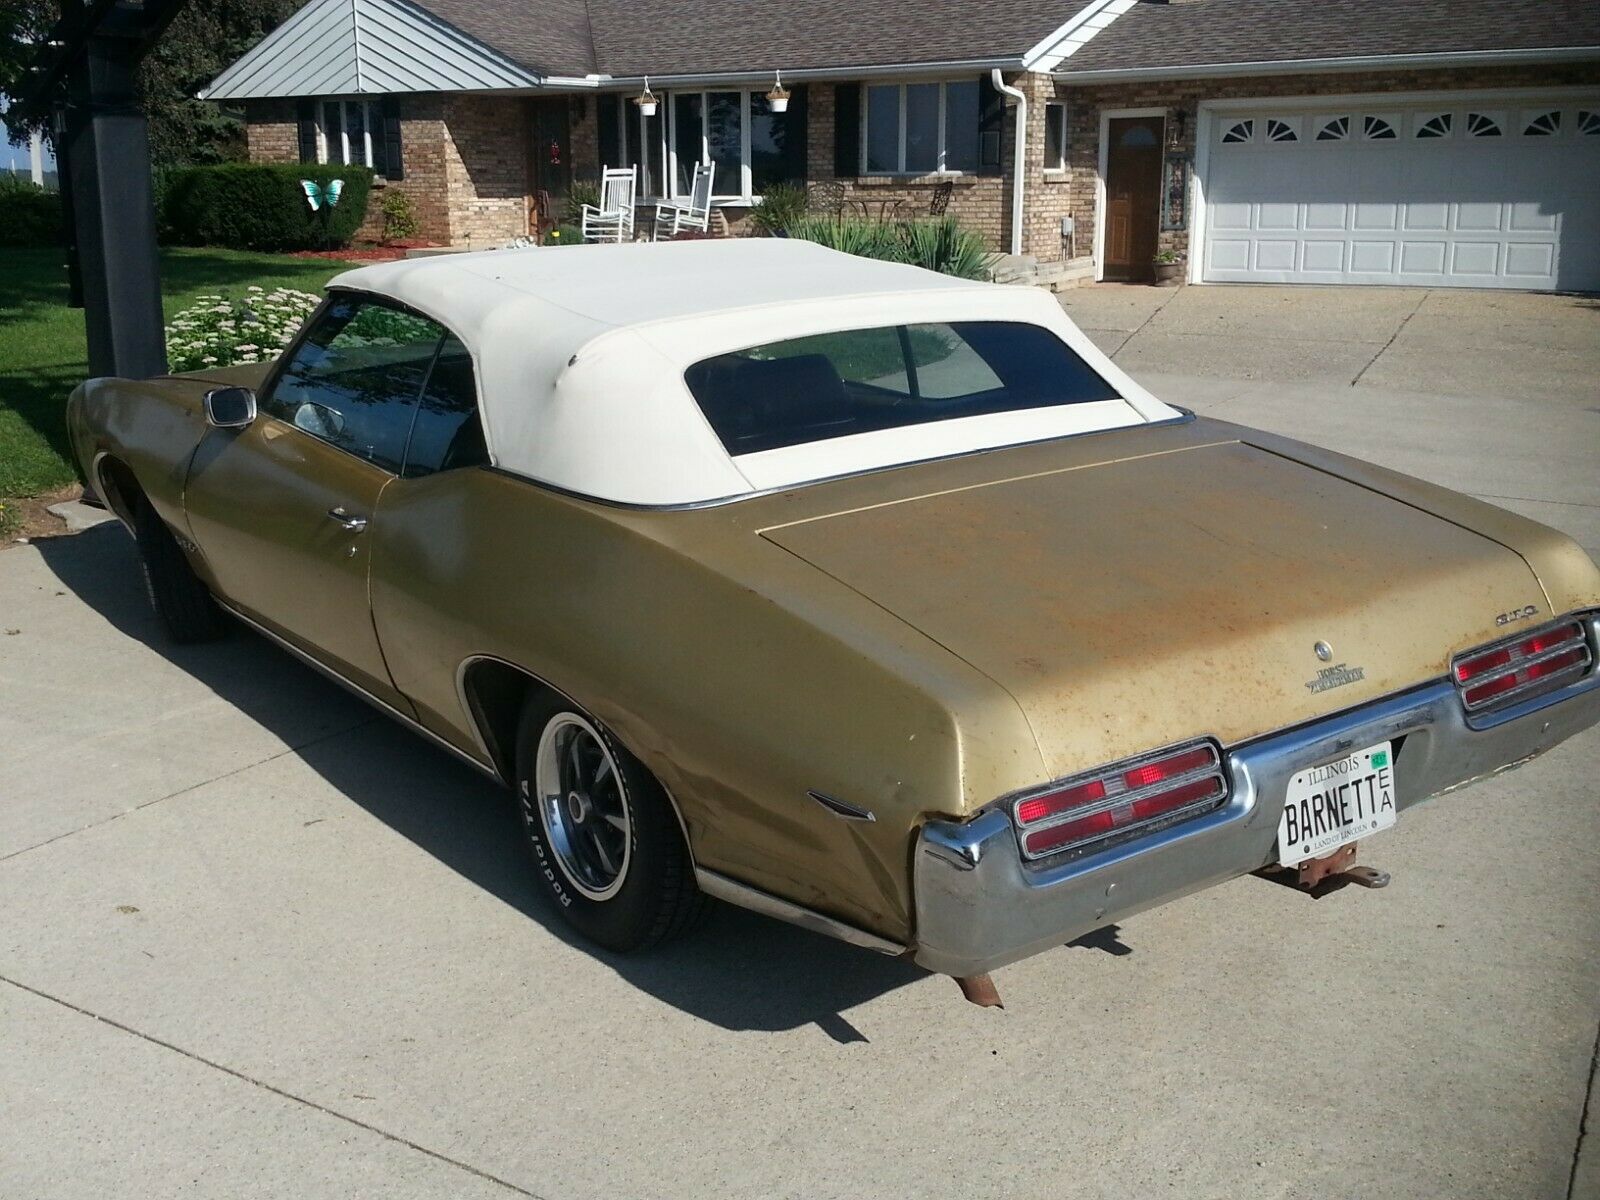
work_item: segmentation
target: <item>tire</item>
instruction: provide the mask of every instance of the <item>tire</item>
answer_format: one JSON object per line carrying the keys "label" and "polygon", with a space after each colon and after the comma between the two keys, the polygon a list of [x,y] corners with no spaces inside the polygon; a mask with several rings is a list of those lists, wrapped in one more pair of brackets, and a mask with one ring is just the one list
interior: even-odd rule
{"label": "tire", "polygon": [[677,817],[664,790],[646,768],[599,722],[559,696],[539,696],[528,703],[521,719],[517,743],[516,786],[524,831],[542,888],[572,928],[609,950],[625,952],[644,949],[681,935],[701,917],[708,902],[695,884],[691,861]]}
{"label": "tire", "polygon": [[171,642],[182,644],[216,640],[227,632],[225,617],[202,581],[198,578],[170,530],[148,502],[139,505],[135,521],[135,536],[143,567],[147,591],[154,609]]}

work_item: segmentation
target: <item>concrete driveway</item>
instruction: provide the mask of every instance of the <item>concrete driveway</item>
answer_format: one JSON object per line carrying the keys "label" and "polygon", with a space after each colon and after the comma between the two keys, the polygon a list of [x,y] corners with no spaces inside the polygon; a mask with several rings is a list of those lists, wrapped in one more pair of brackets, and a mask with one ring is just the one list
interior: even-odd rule
{"label": "concrete driveway", "polygon": [[[999,973],[1005,1011],[969,1007],[949,981],[729,908],[687,943],[631,959],[571,942],[531,888],[506,796],[250,634],[194,649],[163,645],[143,599],[129,540],[112,525],[0,553],[0,1197],[596,1197],[1290,1197],[1591,1198],[1600,1194],[1593,1133],[1579,1151],[1600,1023],[1600,827],[1593,732],[1523,769],[1409,813],[1363,856],[1396,877],[1384,893],[1349,889],[1317,902],[1255,878],[1239,880]],[[1182,404],[1286,430],[1523,507],[1600,549],[1599,398],[1599,314],[1539,298],[1483,297],[1562,331],[1522,352],[1520,386],[1490,389],[1470,371],[1449,391],[1438,382],[1484,343],[1447,339],[1455,297],[1442,298],[1431,352],[1419,325],[1436,298],[1415,293],[1322,294],[1215,288],[1159,295],[1148,289],[1092,289],[1065,302],[1139,376]],[[1569,373],[1540,374],[1571,353]]]}

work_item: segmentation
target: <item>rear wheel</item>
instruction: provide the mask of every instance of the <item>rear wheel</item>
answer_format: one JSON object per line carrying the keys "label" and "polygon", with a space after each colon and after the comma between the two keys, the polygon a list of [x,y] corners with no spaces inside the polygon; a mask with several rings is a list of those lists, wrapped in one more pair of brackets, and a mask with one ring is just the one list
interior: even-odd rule
{"label": "rear wheel", "polygon": [[560,697],[536,699],[525,709],[519,730],[516,781],[525,832],[542,884],[566,920],[582,934],[611,950],[639,950],[679,935],[699,917],[706,904],[694,881],[689,855],[669,799],[651,773],[602,725]]}
{"label": "rear wheel", "polygon": [[141,557],[148,594],[152,604],[170,639],[178,644],[215,640],[228,630],[224,616],[204,584],[195,573],[173,534],[148,502],[139,504],[134,523],[136,543]]}

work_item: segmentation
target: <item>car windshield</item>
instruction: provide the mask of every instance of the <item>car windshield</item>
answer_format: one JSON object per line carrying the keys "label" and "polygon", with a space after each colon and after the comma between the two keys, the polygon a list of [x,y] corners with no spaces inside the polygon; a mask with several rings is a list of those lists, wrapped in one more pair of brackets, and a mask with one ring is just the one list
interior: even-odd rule
{"label": "car windshield", "polygon": [[1118,393],[1051,330],[1028,323],[980,321],[886,326],[801,337],[769,343],[697,362],[686,371],[686,384],[729,454],[742,455],[839,437],[965,417],[1119,399]]}

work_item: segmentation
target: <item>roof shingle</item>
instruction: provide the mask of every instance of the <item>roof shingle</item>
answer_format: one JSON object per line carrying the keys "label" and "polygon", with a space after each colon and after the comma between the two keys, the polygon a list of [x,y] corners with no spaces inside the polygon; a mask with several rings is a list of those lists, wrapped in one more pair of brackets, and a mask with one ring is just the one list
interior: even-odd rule
{"label": "roof shingle", "polygon": [[1600,46],[1600,2],[1589,0],[1200,0],[1172,3],[1138,3],[1059,68],[1064,74],[1103,70],[1141,70],[1191,66],[1372,56]]}

